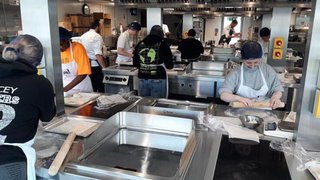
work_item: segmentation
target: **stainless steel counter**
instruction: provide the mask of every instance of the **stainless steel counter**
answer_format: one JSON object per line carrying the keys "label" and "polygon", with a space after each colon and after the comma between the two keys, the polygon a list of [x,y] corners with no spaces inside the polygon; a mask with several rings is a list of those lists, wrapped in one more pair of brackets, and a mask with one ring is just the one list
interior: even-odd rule
{"label": "stainless steel counter", "polygon": [[[77,138],[71,149],[63,168],[63,172],[60,172],[56,177],[50,177],[48,174],[48,168],[53,160],[53,155],[48,152],[43,154],[49,154],[44,158],[38,157],[37,162],[37,176],[46,179],[121,179],[147,179],[151,178],[142,174],[138,176],[132,176],[132,173],[120,173],[124,170],[109,171],[101,170],[99,172],[95,166],[80,166],[82,165],[78,158],[83,154],[84,148],[83,146],[88,139],[84,138]],[[219,152],[221,139],[222,135],[221,132],[213,132],[199,125],[196,130],[197,142],[198,144],[194,150],[194,154],[183,179],[188,179],[192,180],[197,179],[212,180],[214,175]],[[37,152],[43,152],[44,150],[51,151],[54,146],[57,152],[66,137],[67,136],[54,134],[42,131],[40,126],[34,146]],[[290,173],[292,179],[298,179],[294,176],[298,174],[302,179],[312,179],[308,172],[297,172],[297,163],[292,164],[293,158],[285,155],[288,166]],[[209,113],[218,116],[227,116],[226,111],[229,107],[221,105],[213,105],[210,109]],[[196,110],[203,107],[201,104],[189,105],[191,104],[175,103],[186,108],[187,111]],[[150,105],[155,101],[147,99],[143,99],[138,103],[142,103],[139,105]],[[285,112],[281,111],[271,111],[269,112],[281,119]],[[271,138],[265,137],[264,140],[279,140],[279,138]],[[162,112],[170,115],[172,112],[164,111]],[[162,179],[159,177],[154,177],[150,179]],[[51,147],[44,147],[43,143],[47,145]],[[124,111],[127,111],[133,107],[130,107]],[[191,113],[191,116],[198,115]],[[154,109],[151,113],[155,113]],[[133,110],[135,111],[139,112],[139,110]]]}
{"label": "stainless steel counter", "polygon": [[[128,171],[125,173],[120,173],[126,170],[124,170],[113,168],[109,172],[110,168],[97,170],[96,165],[88,166],[84,166],[83,162],[79,161],[78,159],[83,153],[86,148],[84,145],[88,144],[90,136],[89,138],[77,138],[68,154],[63,168],[63,172],[59,172],[57,176],[51,177],[48,174],[48,169],[52,161],[54,156],[51,155],[47,157],[37,159],[37,176],[44,179],[121,179],[176,179],[173,177],[149,176],[143,173],[138,173],[138,177],[135,173]],[[190,180],[199,179],[203,179],[212,180],[218,152],[221,138],[221,132],[216,132],[208,131],[208,129],[203,127],[198,127],[195,129],[196,145],[189,162],[187,166],[187,170],[181,178]],[[43,131],[40,127],[37,135],[46,137],[46,143],[50,141],[50,147],[44,148],[41,143],[44,143],[43,140],[38,143],[38,141],[35,142],[35,147],[37,152],[47,150],[47,154],[54,149],[58,150],[63,142],[63,141],[66,136],[62,135],[57,135]],[[193,109],[198,109],[202,107],[201,103],[196,103],[190,107],[189,111]],[[141,104],[148,104],[153,101],[144,100]],[[102,131],[96,133],[100,136]],[[110,121],[108,119],[104,122]]]}
{"label": "stainless steel counter", "polygon": [[[218,91],[222,87],[225,77],[225,75],[229,70],[224,68],[226,62],[204,61],[200,61],[198,62],[191,62],[185,69],[181,68],[177,68],[176,70],[167,70],[169,87],[169,94],[185,95],[192,96],[199,98],[206,98],[210,97],[215,99],[220,97]],[[120,89],[124,89],[126,91],[138,90],[138,77],[137,79],[138,70],[131,66],[120,66],[116,65],[104,69],[103,71],[105,75],[104,80],[106,92],[117,93]],[[296,83],[293,79],[287,78],[283,74],[278,76],[279,77],[285,89],[282,100],[290,106],[286,110],[296,109],[295,100],[300,88],[300,84]]]}

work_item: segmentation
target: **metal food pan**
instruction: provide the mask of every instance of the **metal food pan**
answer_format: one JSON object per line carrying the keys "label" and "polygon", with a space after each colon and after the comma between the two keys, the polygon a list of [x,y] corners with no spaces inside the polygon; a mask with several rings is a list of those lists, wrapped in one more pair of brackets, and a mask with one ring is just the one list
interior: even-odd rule
{"label": "metal food pan", "polygon": [[177,173],[182,155],[183,150],[186,146],[188,138],[184,136],[175,136],[159,133],[144,132],[121,128],[118,132],[104,143],[95,151],[83,160],[82,163],[92,164],[102,166],[136,172],[165,177],[173,176]]}
{"label": "metal food pan", "polygon": [[140,113],[132,112],[119,112],[114,115],[105,121],[103,123],[89,138],[90,139],[86,140],[84,148],[85,148],[84,154],[89,154],[99,147],[103,143],[111,136],[112,136],[121,129],[127,129],[146,132],[159,133],[163,133],[169,135],[187,136],[191,133],[194,128],[194,121],[191,119],[166,116],[149,114]]}
{"label": "metal food pan", "polygon": [[121,171],[121,173],[128,175],[150,177],[149,179],[159,178],[164,179],[179,179],[185,172],[196,148],[197,144],[197,140],[194,131],[194,124],[192,119],[172,117],[158,115],[128,112],[119,112],[105,121],[100,128],[85,141],[84,146],[84,153],[79,159],[81,166],[86,166],[95,167],[93,171],[106,171],[110,174]]}
{"label": "metal food pan", "polygon": [[134,112],[144,113],[160,115],[177,117],[186,118],[192,119],[196,121],[196,124],[201,124],[206,114],[206,110],[197,110],[199,111],[194,110],[180,109],[174,108],[160,107],[148,106],[138,105],[127,111]]}
{"label": "metal food pan", "polygon": [[65,116],[63,117],[58,119],[50,123],[43,127],[44,132],[45,131],[62,134],[68,134],[72,131],[74,127],[80,124],[85,125],[91,125],[97,128],[102,124],[102,121],[93,119],[91,119],[84,117],[79,117]]}

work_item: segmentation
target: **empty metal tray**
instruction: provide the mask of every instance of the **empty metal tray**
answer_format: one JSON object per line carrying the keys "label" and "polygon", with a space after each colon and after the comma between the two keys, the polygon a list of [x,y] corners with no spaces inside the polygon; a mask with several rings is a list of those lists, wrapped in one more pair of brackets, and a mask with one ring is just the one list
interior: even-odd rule
{"label": "empty metal tray", "polygon": [[[77,125],[81,125],[91,127],[95,129],[97,129],[102,123],[102,121],[90,118],[84,117],[77,117],[69,116],[65,116],[51,122],[42,128],[45,131],[62,134],[69,134]],[[86,134],[85,131],[82,135],[81,131],[78,135],[79,136],[86,137],[90,134]]]}
{"label": "empty metal tray", "polygon": [[91,135],[84,145],[84,155],[80,157],[81,165],[76,166],[79,172],[85,166],[93,167],[93,172],[99,172],[103,171],[112,176],[121,173],[127,176],[136,177],[144,177],[148,179],[180,179],[184,174],[192,157],[197,144],[196,136],[194,132],[194,124],[192,119],[172,117],[148,114],[129,112],[119,112],[105,121],[95,133]]}

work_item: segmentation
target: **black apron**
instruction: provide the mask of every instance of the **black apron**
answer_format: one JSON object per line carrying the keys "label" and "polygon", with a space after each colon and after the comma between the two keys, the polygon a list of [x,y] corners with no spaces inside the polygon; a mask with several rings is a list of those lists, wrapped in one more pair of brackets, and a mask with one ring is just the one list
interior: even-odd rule
{"label": "black apron", "polygon": [[[228,45],[230,43],[231,39],[232,38],[227,38],[226,35],[222,35],[219,41],[219,45],[222,44],[222,45],[226,42]],[[234,30],[232,29],[230,29],[229,34],[229,36],[232,36],[234,34]]]}

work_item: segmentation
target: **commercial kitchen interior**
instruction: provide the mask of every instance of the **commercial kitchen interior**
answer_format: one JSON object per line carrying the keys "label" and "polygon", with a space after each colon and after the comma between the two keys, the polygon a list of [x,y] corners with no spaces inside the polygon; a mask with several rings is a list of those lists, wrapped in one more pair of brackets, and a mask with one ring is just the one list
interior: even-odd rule
{"label": "commercial kitchen interior", "polygon": [[[170,108],[174,109],[171,116],[194,117],[204,112],[220,117],[222,112],[226,112],[227,105],[220,100],[217,91],[223,83],[226,68],[239,62],[239,49],[232,47],[227,49],[219,48],[218,43],[223,27],[227,25],[232,18],[237,18],[239,22],[236,30],[242,33],[240,40],[257,40],[259,30],[263,27],[269,27],[271,31],[268,59],[267,63],[283,76],[283,82],[285,89],[283,100],[286,104],[285,108],[274,112],[275,116],[282,118],[290,112],[296,112],[295,125],[293,132],[293,143],[299,144],[310,154],[320,152],[320,123],[318,111],[320,85],[319,77],[320,37],[318,25],[320,21],[320,2],[315,0],[142,0],[0,0],[0,50],[11,40],[19,34],[31,34],[39,38],[44,47],[44,62],[38,68],[40,73],[45,75],[53,85],[56,93],[57,118],[78,119],[91,119],[82,112],[89,108],[94,121],[105,119],[99,123],[100,127],[88,138],[80,138],[78,143],[74,143],[72,152],[57,176],[51,177],[46,172],[54,157],[39,158],[36,165],[38,179],[200,179],[314,179],[305,164],[312,159],[320,161],[318,155],[294,156],[302,152],[289,145],[286,153],[278,152],[270,148],[270,141],[283,141],[287,138],[261,135],[259,145],[236,145],[230,141],[225,132],[213,131],[196,121],[193,128],[192,122],[183,122],[172,119],[176,124],[187,127],[177,130],[161,126],[163,131],[175,131],[179,134],[189,134],[186,142],[174,135],[161,137],[149,136],[149,141],[162,142],[160,138],[167,138],[171,143],[163,145],[153,143],[153,148],[170,147],[166,150],[137,152],[136,157],[147,157],[145,153],[152,152],[154,161],[146,168],[134,169],[135,164],[128,162],[116,166],[111,163],[121,160],[126,161],[125,157],[133,158],[126,154],[121,158],[111,152],[112,142],[105,142],[110,127],[118,128],[111,123],[125,122],[124,127],[138,127],[147,131],[155,127],[145,127],[149,123],[157,124],[156,118],[149,122],[134,123],[130,118],[153,119],[149,116],[157,110],[148,107],[157,104],[163,112]],[[94,109],[92,101],[76,108],[65,105],[62,87],[58,26],[64,26],[79,35],[88,29],[88,24],[95,17],[101,17],[102,34],[106,47],[105,54],[109,67],[104,70],[105,76],[127,78],[126,84],[115,85],[105,81],[105,89],[108,94],[115,94],[121,89],[127,92],[136,91],[136,71],[128,67],[120,69],[113,63],[116,56],[116,41],[122,25],[125,30],[128,24],[134,21],[140,22],[143,27],[137,39],[141,40],[154,24],[167,24],[174,39],[178,40],[185,37],[184,33],[194,27],[197,31],[197,38],[204,44],[205,52],[199,62],[186,63],[176,62],[175,66],[177,70],[169,72],[169,99],[148,99],[135,96],[126,103],[115,106],[102,113]],[[132,152],[132,145],[140,145],[134,137],[144,139],[147,135],[122,130],[113,138],[126,139],[122,142],[125,146],[118,151]],[[279,37],[284,38],[281,59],[274,59],[272,52],[276,50],[272,41]],[[41,131],[40,136],[47,138],[56,138],[53,144],[59,144],[54,149],[59,149],[65,137]],[[40,145],[35,144],[37,150],[47,149]],[[163,158],[173,160],[164,162],[156,158]],[[194,138],[191,132],[194,128],[197,134]],[[89,11],[85,12],[84,4],[88,5]],[[297,74],[301,75],[299,79],[292,79]],[[185,149],[192,147],[188,154]],[[38,140],[44,144],[43,137]],[[292,78],[288,81],[288,73]],[[133,111],[140,115],[131,114]],[[238,39],[230,43],[236,43]]]}

